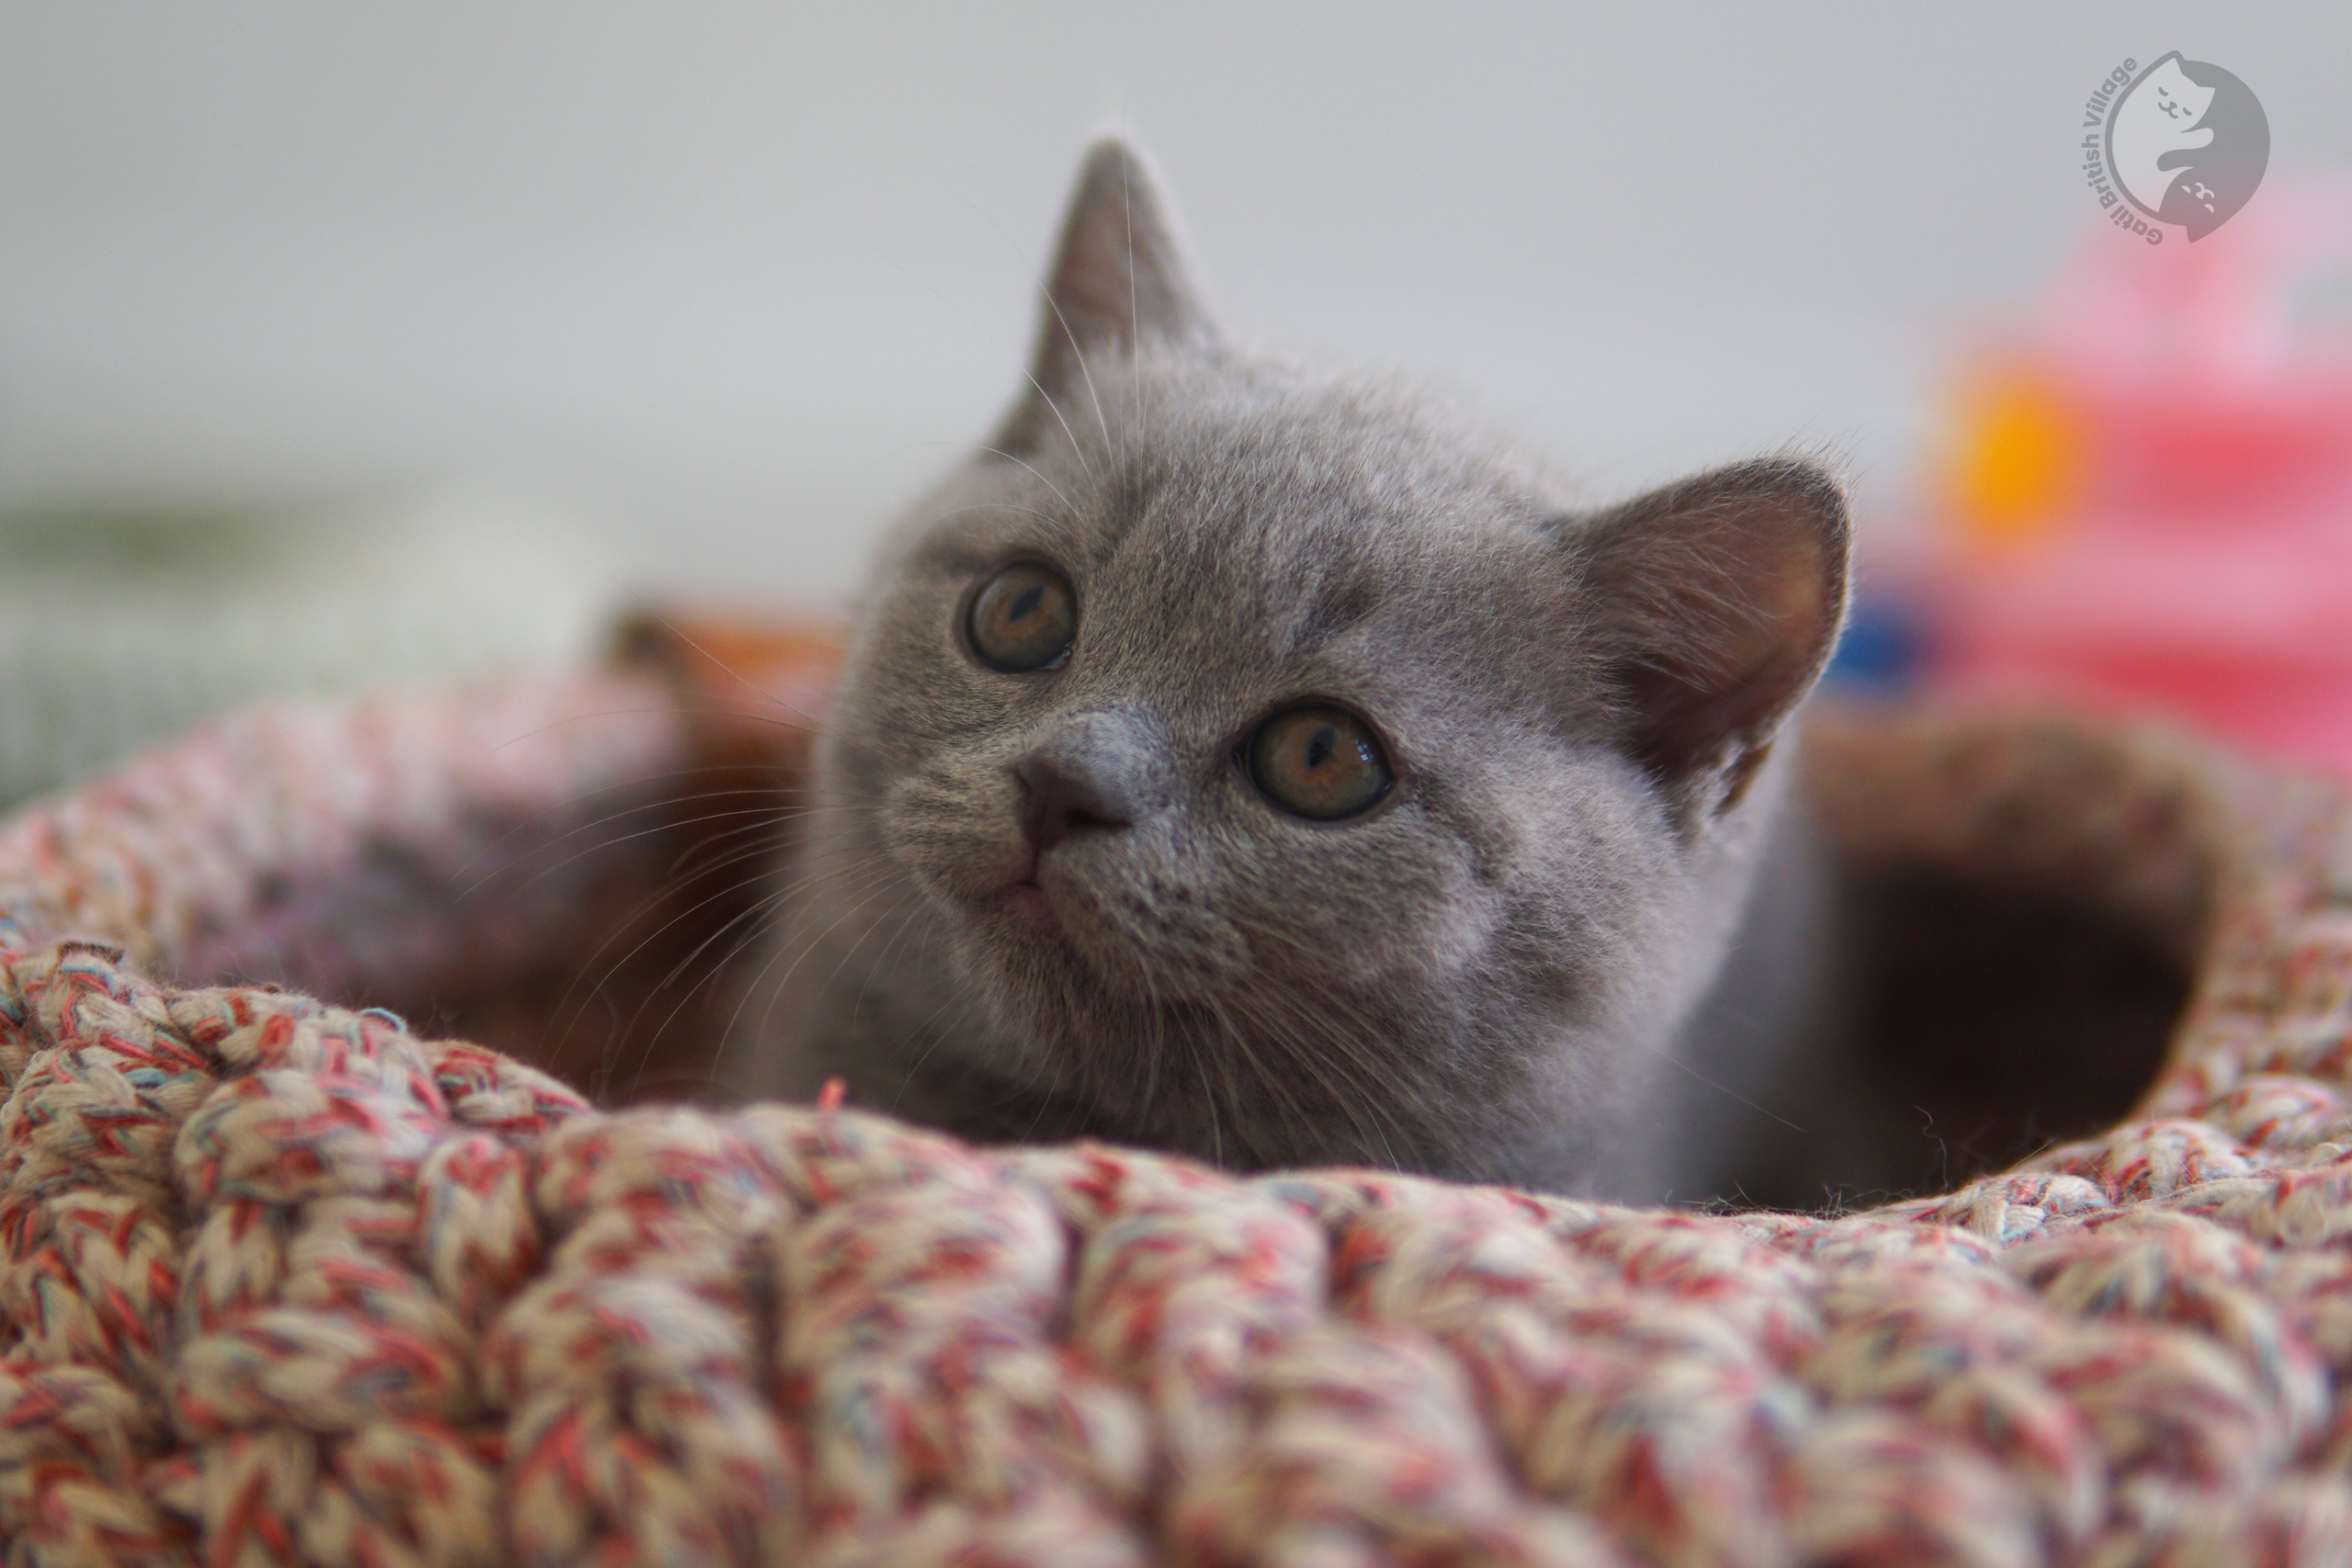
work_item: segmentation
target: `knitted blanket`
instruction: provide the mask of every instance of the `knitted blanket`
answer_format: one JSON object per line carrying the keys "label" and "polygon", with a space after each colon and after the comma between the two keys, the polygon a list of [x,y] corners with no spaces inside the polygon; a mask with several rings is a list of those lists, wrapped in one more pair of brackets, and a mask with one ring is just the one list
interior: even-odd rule
{"label": "knitted blanket", "polygon": [[1087,1145],[980,1151],[852,1107],[598,1108],[551,1075],[358,1002],[393,994],[559,1060],[551,1018],[605,1018],[577,1060],[607,1060],[628,1025],[546,994],[545,961],[586,941],[582,910],[675,872],[677,843],[641,824],[697,770],[784,765],[646,675],[600,674],[453,696],[262,712],[230,720],[0,830],[0,1531],[9,1563],[1279,1564],[2340,1563],[2352,1557],[2352,811],[2330,787],[2261,774],[2164,738],[2015,719],[1825,721],[1813,741],[1812,786],[1849,857],[1908,856],[2068,885],[2184,944],[2196,981],[2163,1067],[2123,1124],[1947,1192],[1838,1214],[1655,1213],[1345,1169],[1238,1179],[1173,1158]]}

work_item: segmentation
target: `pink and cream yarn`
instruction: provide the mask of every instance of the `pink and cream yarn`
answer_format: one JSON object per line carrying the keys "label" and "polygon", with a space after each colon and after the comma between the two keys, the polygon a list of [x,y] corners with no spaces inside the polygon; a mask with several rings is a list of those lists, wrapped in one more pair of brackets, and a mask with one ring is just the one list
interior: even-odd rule
{"label": "pink and cream yarn", "polygon": [[[2206,955],[2173,1061],[2130,1124],[1950,1194],[1837,1217],[1654,1213],[1342,1170],[1237,1180],[1174,1160],[1090,1145],[980,1152],[854,1109],[596,1110],[551,1078],[499,1055],[284,990],[200,984],[224,959],[278,950],[310,977],[435,963],[433,931],[303,902],[305,870],[363,860],[425,869],[479,854],[481,831],[681,764],[690,727],[652,683],[619,677],[238,718],[0,831],[0,1533],[9,1563],[341,1564],[2326,1564],[2352,1559],[2352,807],[2323,786],[2262,777],[2166,741],[1997,720],[1826,727],[1815,769],[1860,853],[1980,854],[2081,880]],[[491,963],[533,940],[492,917],[467,940]]]}

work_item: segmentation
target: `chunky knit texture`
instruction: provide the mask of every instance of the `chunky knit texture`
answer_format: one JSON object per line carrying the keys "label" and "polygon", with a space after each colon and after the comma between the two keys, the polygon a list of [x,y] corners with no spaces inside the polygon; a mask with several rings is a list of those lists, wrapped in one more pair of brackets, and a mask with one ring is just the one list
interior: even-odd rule
{"label": "chunky knit texture", "polygon": [[[2352,812],[2329,787],[2256,774],[2178,743],[2014,720],[1825,725],[1812,770],[1849,853],[1974,858],[2073,884],[2204,955],[2171,1062],[2128,1124],[1949,1194],[1831,1217],[1643,1212],[1351,1170],[1236,1179],[1174,1159],[1091,1145],[978,1151],[852,1108],[598,1111],[553,1078],[499,1055],[287,990],[207,983],[274,953],[285,974],[359,996],[372,974],[449,958],[380,874],[321,881],[322,868],[399,866],[412,884],[459,879],[499,834],[687,764],[695,729],[657,685],[603,676],[458,697],[260,714],[230,722],[0,830],[0,1533],[10,1563],[1289,1564],[2339,1563],[2352,1557]],[[519,900],[461,938],[476,966],[517,963],[553,908]]]}

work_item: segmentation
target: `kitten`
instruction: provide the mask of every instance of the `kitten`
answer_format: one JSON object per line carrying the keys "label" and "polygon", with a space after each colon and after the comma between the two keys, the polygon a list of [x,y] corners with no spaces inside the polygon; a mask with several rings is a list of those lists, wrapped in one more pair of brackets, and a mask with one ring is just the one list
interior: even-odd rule
{"label": "kitten", "polygon": [[[1134,152],[1110,140],[1090,152],[1062,231],[1029,384],[995,435],[917,505],[881,549],[815,755],[812,797],[783,886],[795,908],[745,1015],[773,1020],[732,1088],[807,1098],[839,1074],[854,1101],[986,1140],[1095,1136],[1182,1151],[1240,1169],[1346,1162],[1639,1199],[1714,1189],[1713,1161],[1736,1152],[1723,1110],[1775,1080],[1791,1049],[1772,1019],[1802,1005],[1808,862],[1779,829],[1792,718],[1830,653],[1848,596],[1848,509],[1833,476],[1793,457],[1745,462],[1595,511],[1532,456],[1450,405],[1390,379],[1336,374],[1235,345],[1204,306],[1156,186]],[[1751,942],[1743,988],[1705,1006],[1766,867],[1781,888]]]}

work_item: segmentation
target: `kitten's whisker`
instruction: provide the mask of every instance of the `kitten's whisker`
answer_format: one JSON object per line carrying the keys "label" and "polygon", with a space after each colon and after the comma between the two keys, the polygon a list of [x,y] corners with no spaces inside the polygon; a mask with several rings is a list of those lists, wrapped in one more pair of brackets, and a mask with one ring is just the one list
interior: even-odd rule
{"label": "kitten's whisker", "polygon": [[[644,801],[578,823],[555,837],[538,841],[520,854],[472,881],[457,897],[461,900],[496,878],[518,868],[532,859],[596,828],[649,812],[665,812],[697,802],[742,796],[759,797],[772,803],[766,807],[747,808],[746,814],[767,809],[804,816],[829,805],[841,811],[881,810],[881,802],[812,803],[804,789],[769,789],[746,786],[742,788],[700,792]],[[461,876],[528,824],[518,824],[470,857],[451,875],[453,880]],[[659,831],[665,828],[688,826],[718,818],[706,817],[684,819],[666,818],[647,832]],[[623,840],[616,838],[591,846],[584,853]],[[550,812],[541,812],[531,820],[542,819]]]}
{"label": "kitten's whisker", "polygon": [[781,946],[770,958],[742,994],[721,1033],[712,1069],[715,1077],[731,1048],[742,1010],[756,989],[766,988],[769,994],[759,1019],[760,1032],[765,1035],[775,1006],[800,965],[822,940],[888,888],[892,879],[900,874],[886,855],[873,856],[879,868],[865,881],[846,891],[856,892],[870,887],[875,890],[810,937],[771,988],[766,976],[785,953]]}
{"label": "kitten's whisker", "polygon": [[1011,453],[993,446],[983,446],[978,449],[1013,463],[1028,471],[1059,498],[1073,518],[1083,517],[1086,513],[1056,484],[1025,460]]}
{"label": "kitten's whisker", "polygon": [[1028,373],[1025,378],[1036,390],[1064,431],[1073,454],[1078,457],[1090,483],[1094,484],[1099,491],[1100,484],[1079,442],[1057,403],[1033,373]]}
{"label": "kitten's whisker", "polygon": [[[772,858],[775,846],[762,841],[741,846],[688,873],[675,873],[634,909],[628,920],[589,956],[590,964],[659,902],[693,886],[696,883],[747,862]],[[680,921],[690,918],[710,903],[774,874],[763,872],[707,897],[677,914],[645,938],[648,942]],[[643,942],[616,962],[615,969],[635,958]]]}
{"label": "kitten's whisker", "polygon": [[1208,1111],[1212,1162],[1221,1168],[1225,1164],[1222,1134],[1214,1084],[1210,1080],[1204,1058],[1204,1046],[1197,1034],[1188,1033],[1185,1038],[1193,1062],[1194,1076],[1201,1087],[1204,1104]]}
{"label": "kitten's whisker", "polygon": [[[668,1027],[693,999],[696,992],[726,970],[753,942],[763,939],[786,917],[786,912],[775,903],[762,899],[740,912],[706,938],[688,957],[692,960],[741,925],[744,931],[729,951],[705,971],[703,977],[687,986],[642,1044],[631,1086],[640,1083]],[[723,1040],[706,1061],[705,1081],[717,1085],[722,1082],[718,1070],[725,1048]],[[629,1022],[631,1032],[663,986],[658,985],[648,991]],[[671,979],[680,971],[673,965]]]}
{"label": "kitten's whisker", "polygon": [[691,648],[748,690],[761,697],[779,712],[796,715],[808,723],[810,735],[814,736],[822,719],[792,704],[786,703],[761,687],[727,662],[718,658],[657,609],[646,608],[638,613],[661,624],[673,636]]}
{"label": "kitten's whisker", "polygon": [[[1271,1052],[1277,1053],[1283,1061],[1306,1072],[1327,1096],[1330,1094],[1329,1086],[1292,1030],[1265,1005],[1268,999],[1243,989],[1235,991],[1230,1002],[1240,1021],[1236,1032],[1245,1038],[1253,1034],[1261,1039]],[[1307,1125],[1304,1117],[1293,1111],[1288,1113],[1299,1127]],[[1346,1096],[1332,1095],[1333,1101],[1345,1109]]]}
{"label": "kitten's whisker", "polygon": [[[770,795],[771,804],[684,818],[666,818],[648,828],[594,840],[552,866],[545,867],[534,877],[556,872],[582,857],[639,838],[735,818],[752,818],[749,824],[696,837],[680,853],[686,858],[707,842],[723,840],[747,830],[772,826],[818,813],[827,807],[790,804]],[[531,860],[557,849],[579,835],[642,812],[635,807],[576,825],[559,836],[539,842],[517,857],[478,877],[457,896],[460,900],[502,876],[521,871]],[[723,798],[728,794],[765,794],[764,792],[715,792],[707,795],[684,797],[686,801]],[[841,806],[830,809],[877,811],[879,807]],[[664,801],[644,809],[668,810],[682,803]]]}
{"label": "kitten's whisker", "polygon": [[773,818],[744,824],[702,835],[680,852],[664,871],[664,884],[708,863],[707,857],[717,856],[722,863],[738,857],[745,846],[733,840],[754,835],[752,851],[776,854],[780,857],[784,847],[768,830],[811,813],[815,809],[783,813]]}
{"label": "kitten's whisker", "polygon": [[930,515],[933,522],[942,522],[975,512],[994,511],[1010,513],[1036,519],[1048,524],[1057,524],[1063,520],[1042,509],[1019,505],[1009,502],[984,502],[971,503]]}
{"label": "kitten's whisker", "polygon": [[[1064,1066],[1069,1055],[1059,1050],[1049,1053],[1054,1065],[1053,1080],[1042,1096],[1037,1096],[1037,1105],[1028,1127],[1023,1134],[1023,1142],[1030,1142],[1035,1139],[1038,1127],[1059,1089]],[[1063,1131],[1067,1133],[1067,1113]]]}
{"label": "kitten's whisker", "polygon": [[[954,1032],[955,1024],[943,1029],[915,1058],[902,1075],[898,1091],[893,1096],[888,1111],[894,1114],[903,1101],[906,1090],[932,1054]],[[969,1006],[951,991],[949,997],[909,1034],[910,1044],[935,1022],[952,1007],[961,1006],[965,1017],[968,1017]]]}
{"label": "kitten's whisker", "polygon": [[[873,932],[873,923],[869,921],[866,927],[854,939],[825,983],[828,987],[839,978],[843,969]],[[907,915],[900,922],[899,930],[903,932],[906,923],[921,911],[920,904],[910,907]],[[868,969],[865,984],[870,984],[874,971]],[[862,999],[865,987],[862,983],[859,994]]]}
{"label": "kitten's whisker", "polygon": [[[1283,1027],[1287,1037],[1300,1051],[1302,1063],[1331,1092],[1332,1087],[1317,1065],[1318,1060],[1339,1073],[1354,1093],[1336,1092],[1332,1098],[1347,1111],[1360,1134],[1365,1129],[1355,1114],[1359,1106],[1389,1123],[1402,1137],[1404,1130],[1381,1105],[1387,1094],[1380,1074],[1396,1075],[1400,1064],[1375,1060],[1365,1054],[1365,1043],[1378,1037],[1350,998],[1327,993],[1320,998],[1326,1010],[1299,1010],[1296,1023],[1285,1025],[1283,1018],[1265,1017],[1268,1027]],[[1288,933],[1254,921],[1235,922],[1246,940],[1271,940],[1311,959],[1319,956],[1319,949]],[[1403,1169],[1385,1132],[1375,1123],[1372,1128],[1395,1168]],[[1284,998],[1278,993],[1260,999],[1261,1005]],[[1335,1021],[1329,1012],[1336,1008],[1343,1015]],[[1319,1041],[1329,1051],[1311,1049]],[[1334,1026],[1345,1024],[1351,1032]]]}
{"label": "kitten's whisker", "polygon": [[1734,1090],[1728,1086],[1708,1077],[1679,1058],[1671,1049],[1661,1045],[1655,1052],[1660,1058],[1681,1070],[1704,1086],[1726,1096],[1740,1104],[1802,1135],[1810,1136],[1808,1130]]}
{"label": "kitten's whisker", "polygon": [[[798,965],[816,952],[819,947],[881,894],[887,892],[897,869],[887,855],[874,854],[865,864],[872,874],[862,876],[845,887],[833,890],[837,897],[865,893],[858,902],[837,914],[821,928],[809,932],[801,944],[800,951],[774,987],[769,988],[755,1034],[764,1038],[774,1009]],[[783,910],[787,928],[797,910]],[[763,966],[763,976],[781,954],[780,951]],[[749,998],[748,990],[738,1003],[738,1014]],[[727,1037],[731,1043],[733,1022],[731,1017]],[[781,910],[782,896],[773,900]]]}
{"label": "kitten's whisker", "polygon": [[[781,892],[763,897],[713,932],[689,957],[689,961],[739,925],[744,926],[743,934],[699,980],[689,986],[643,1044],[635,1081],[641,1081],[643,1071],[667,1029],[701,987],[729,969],[750,945],[787,922],[792,913]],[[715,1085],[723,1082],[719,1072],[728,1050],[734,1014],[722,1032],[707,1062],[706,1079]],[[810,884],[829,876],[852,876],[871,867],[879,857],[870,859],[802,880]],[[760,978],[754,976],[739,994],[737,1015]],[[662,987],[655,987],[632,1016],[630,1029]],[[681,971],[674,965],[664,986]],[[856,887],[869,886],[868,881],[858,881]]]}
{"label": "kitten's whisker", "polygon": [[923,909],[920,902],[911,905],[877,956],[860,986],[857,997],[851,1008],[850,1027],[854,1033],[858,1019],[864,1009],[875,976],[888,971],[892,955]]}
{"label": "kitten's whisker", "polygon": [[[1094,409],[1107,446],[1114,443],[1081,345],[1053,291],[1051,276],[1039,282],[1038,288],[1075,358],[1094,405]],[[987,210],[971,202],[974,209],[1024,262],[1028,259],[1020,247]]]}
{"label": "kitten's whisker", "polygon": [[[768,846],[760,845],[697,870],[680,880],[675,874],[659,888],[639,901],[620,924],[592,951],[553,1010],[559,1018],[571,1003],[581,983],[605,953],[665,898],[741,861],[765,855]],[[759,881],[757,875],[741,880],[696,902],[646,935],[638,944],[610,965],[582,1001],[593,1000],[620,968],[634,959],[645,946],[683,919],[688,919],[710,903]],[[569,1029],[563,1038],[569,1040]]]}
{"label": "kitten's whisker", "polygon": [[797,720],[758,711],[678,703],[641,708],[615,708],[574,713],[516,734],[489,748],[491,754],[576,723],[603,717],[683,715],[688,716],[726,717],[763,723],[816,738],[821,737],[821,720],[798,709],[786,707],[785,711],[801,715]]}
{"label": "kitten's whisker", "polygon": [[[453,878],[462,876],[485,856],[547,818],[582,805],[599,795],[639,788],[669,780],[696,778],[707,774],[745,772],[745,764],[711,763],[639,775],[595,785],[567,796],[512,823],[454,871]],[[637,811],[654,810],[733,793],[773,795],[785,793],[779,786],[744,784],[732,791],[697,792],[683,795],[662,795],[644,800],[595,820],[606,822]]]}
{"label": "kitten's whisker", "polygon": [[[682,851],[671,868],[672,874],[694,863],[695,857],[740,838],[830,811],[842,813],[880,811],[879,806],[797,806],[778,807],[771,817],[700,835]],[[789,836],[779,836],[767,840],[781,857],[790,845]]]}
{"label": "kitten's whisker", "polygon": [[[1372,1063],[1358,1064],[1351,1042],[1366,1022],[1353,1012],[1352,1003],[1340,1002],[1348,1014],[1337,1028],[1327,1013],[1302,1010],[1288,1030],[1305,1065],[1347,1114],[1361,1141],[1366,1130],[1377,1140],[1392,1168],[1401,1172],[1405,1168],[1382,1122],[1405,1136],[1405,1131],[1383,1102],[1387,1098],[1378,1078],[1367,1083],[1358,1068],[1371,1069]],[[1324,1069],[1326,1065],[1343,1080],[1335,1091]],[[1328,1052],[1316,1050],[1317,1043],[1329,1047]],[[1364,1145],[1366,1154],[1371,1153],[1368,1140]]]}
{"label": "kitten's whisker", "polygon": [[1156,1100],[1167,1042],[1167,1004],[1161,1000],[1159,988],[1159,967],[1142,949],[1136,948],[1139,976],[1144,987],[1147,1016],[1151,1020],[1153,1030],[1152,1044],[1148,1053],[1148,1059],[1147,1075],[1137,1113],[1137,1119],[1148,1125],[1151,1108]]}
{"label": "kitten's whisker", "polygon": [[[727,886],[694,906],[692,909],[665,922],[605,968],[602,976],[580,999],[560,1040],[565,1043],[591,1006],[602,1001],[617,1011],[617,1002],[609,997],[606,987],[649,944],[684,919],[707,905],[757,885],[762,876],[758,873]],[[695,961],[712,940],[709,936],[675,962],[664,975],[646,987],[638,1005],[610,1043],[610,1050],[620,1050],[651,998],[673,983],[683,969]],[[724,933],[743,917],[741,913],[723,922],[713,935]],[[630,1093],[641,1080],[644,1062],[641,1058],[638,1074],[631,1081]],[[579,984],[577,978],[567,991],[567,1006],[571,989]],[[748,908],[753,912],[760,907],[755,901]]]}
{"label": "kitten's whisker", "polygon": [[[568,1043],[572,1029],[576,1027],[588,1004],[596,1000],[604,994],[605,988],[618,973],[621,967],[630,961],[649,943],[679,921],[687,918],[710,903],[755,885],[770,874],[763,872],[739,881],[707,897],[647,935],[631,952],[607,968],[582,1001],[580,1010],[573,1013],[571,1023],[566,1026],[561,1041]],[[622,1032],[624,1038],[628,1029],[633,1029],[651,996],[673,982],[684,965],[691,963],[708,944],[707,941],[673,966],[668,975],[649,988],[646,998],[641,1001]],[[747,859],[764,858],[767,846],[755,846],[747,849],[723,862],[697,872],[686,880],[685,886],[707,875],[713,875],[731,865]],[[589,964],[594,964],[596,956],[639,920],[650,906],[671,891],[666,888],[643,903],[614,935],[606,939],[590,957]],[[802,886],[812,884],[827,875],[846,874],[849,868],[839,868],[834,872],[818,873],[797,879],[786,892]],[[745,913],[755,913],[763,908],[771,907],[775,894],[753,902]],[[740,915],[720,925],[719,931],[721,934],[743,917]],[[707,978],[713,977],[724,967],[724,964],[713,967]],[[578,983],[577,979],[567,988],[566,1002]],[[584,965],[581,973],[584,976],[588,969]],[[640,1065],[639,1077],[640,1082],[642,1068]]]}
{"label": "kitten's whisker", "polygon": [[[775,807],[749,807],[739,810],[707,814],[680,821],[672,820],[597,840],[532,874],[507,891],[517,894],[586,857],[628,842],[706,822],[746,816],[758,817],[764,821],[777,820]],[[510,868],[503,868],[481,876],[456,896],[460,902]],[[543,847],[553,848],[577,834],[599,824],[591,823],[575,829]]]}
{"label": "kitten's whisker", "polygon": [[[1234,1054],[1219,1053],[1216,1058],[1225,1087],[1227,1103],[1234,1111],[1238,1142],[1241,1143],[1244,1155],[1255,1161],[1260,1156],[1242,1135],[1247,1123],[1245,1105],[1233,1075],[1237,1063]],[[1222,1007],[1210,1001],[1209,1010],[1226,1038],[1232,1042],[1240,1056],[1268,1089],[1272,1090],[1275,1087],[1267,1077],[1262,1065],[1249,1045],[1245,1034],[1236,1027]],[[1290,1113],[1284,1096],[1277,1100],[1277,1112]]]}
{"label": "kitten's whisker", "polygon": [[[1283,1059],[1306,1072],[1328,1098],[1355,1124],[1353,1103],[1345,1093],[1335,1093],[1317,1060],[1317,1056],[1293,1026],[1260,1005],[1262,999],[1242,991],[1234,999],[1242,1011],[1246,1024],[1266,1036],[1269,1046],[1280,1049]],[[1294,1102],[1286,1110],[1291,1124],[1303,1131],[1312,1130],[1314,1124]]]}
{"label": "kitten's whisker", "polygon": [[[786,915],[778,904],[764,898],[753,902],[720,924],[677,962],[659,982],[649,987],[628,1024],[631,1031],[655,996],[673,983],[685,968],[700,960],[703,953],[741,926],[744,931],[730,949],[683,991],[668,1014],[641,1045],[631,1080],[631,1093],[640,1083],[667,1026],[703,987],[714,982],[752,942],[759,940]],[[717,1083],[715,1053],[704,1076],[708,1082]]]}

